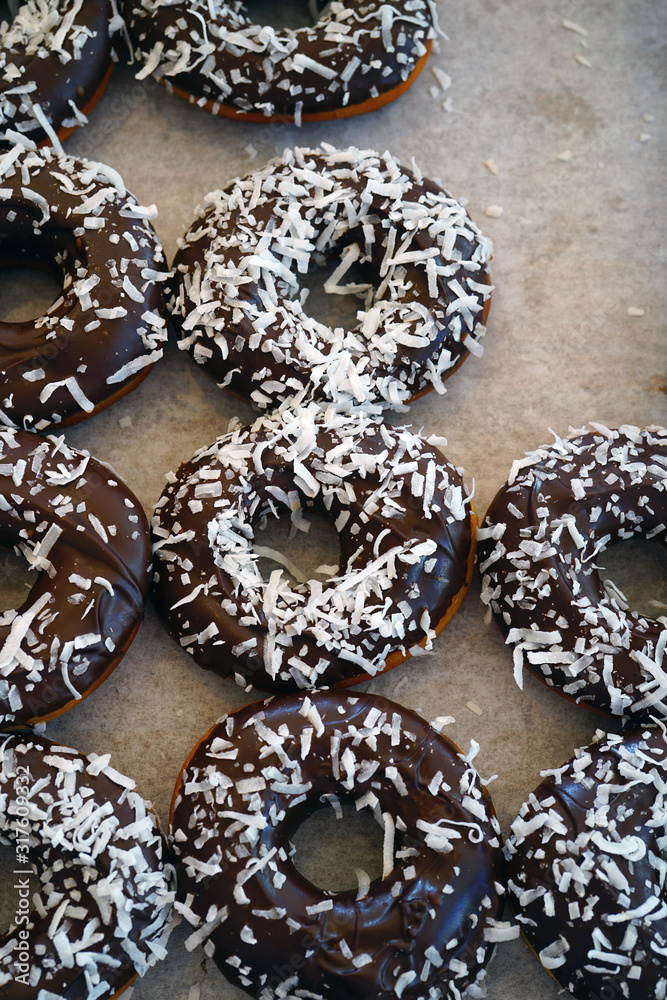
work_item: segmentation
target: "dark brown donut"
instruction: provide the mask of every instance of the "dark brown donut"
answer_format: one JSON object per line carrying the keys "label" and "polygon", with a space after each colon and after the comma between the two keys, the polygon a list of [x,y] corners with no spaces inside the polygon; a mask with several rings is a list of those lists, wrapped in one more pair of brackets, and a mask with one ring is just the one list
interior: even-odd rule
{"label": "dark brown donut", "polygon": [[[474,565],[474,515],[460,473],[419,435],[364,416],[324,413],[313,405],[258,419],[251,427],[234,430],[184,464],[170,482],[157,505],[153,521],[155,576],[153,599],[162,622],[175,639],[203,667],[266,690],[285,690],[350,682],[395,666],[420,646],[430,647],[432,639],[458,608],[468,588]],[[303,527],[304,515],[312,511],[329,520],[339,532],[340,564],[318,580],[292,584],[277,570],[266,584],[257,566],[258,553],[253,550],[254,528],[262,518],[289,510],[294,525]]]}
{"label": "dark brown donut", "polygon": [[115,0],[29,0],[21,4],[12,22],[0,24],[0,147],[12,141],[11,132],[20,133],[37,142],[62,140],[83,123],[105,89],[113,67],[112,37],[120,30],[122,23]]}
{"label": "dark brown donut", "polygon": [[[85,755],[30,732],[0,735],[0,843],[12,846],[16,862],[13,873],[16,910],[12,927],[0,940],[0,994],[4,1000],[44,1000],[59,997],[75,1000],[118,996],[137,975],[143,975],[166,955],[165,947],[172,925],[174,879],[165,842],[150,804],[134,791],[135,781],[122,775],[109,764],[109,755]],[[35,908],[29,890],[32,871],[39,874],[42,888]]]}
{"label": "dark brown donut", "polygon": [[135,387],[160,357],[168,329],[163,311],[162,283],[168,276],[161,245],[149,221],[157,210],[138,205],[115,170],[102,164],[59,155],[49,148],[29,152],[17,146],[0,156],[0,267],[37,266],[50,269],[63,281],[62,293],[42,317],[29,322],[0,323],[0,422],[33,430],[74,423],[93,415]]}
{"label": "dark brown donut", "polygon": [[16,548],[39,574],[23,606],[0,615],[0,721],[2,725],[42,721],[64,712],[96,688],[115,667],[132,640],[142,618],[150,579],[150,538],[145,516],[137,499],[110,469],[84,453],[69,448],[62,440],[16,430],[0,431],[0,546]]}
{"label": "dark brown donut", "polygon": [[[175,254],[172,312],[180,343],[218,384],[264,411],[288,399],[312,396],[340,407],[395,408],[432,388],[444,393],[443,381],[472,353],[480,354],[491,292],[488,271],[491,247],[459,203],[438,184],[402,167],[390,154],[352,148],[340,150],[325,144],[316,149],[295,148],[221,190],[210,193]],[[324,289],[360,295],[355,329],[332,329],[309,316],[301,300],[299,277],[323,261],[340,255],[341,261]],[[344,275],[354,262],[366,265],[367,283],[351,282]]]}
{"label": "dark brown donut", "polygon": [[375,0],[347,0],[330,4],[315,4],[323,9],[315,26],[280,30],[250,21],[240,0],[228,2],[202,0],[174,3],[157,0],[132,0],[126,17],[136,56],[145,64],[137,78],[153,74],[171,90],[217,114],[254,121],[274,120],[303,122],[345,117],[373,110],[395,99],[408,88],[423,67],[438,29],[435,3],[425,0],[395,0],[391,5]]}
{"label": "dark brown donut", "polygon": [[482,595],[514,651],[515,673],[520,684],[523,665],[560,694],[606,713],[642,717],[667,713],[667,662],[663,664],[667,627],[665,621],[629,611],[622,595],[610,582],[602,583],[598,562],[608,544],[637,535],[665,544],[667,532],[667,430],[656,426],[643,430],[628,425],[614,430],[592,423],[594,429],[540,448],[515,463],[508,482],[496,495],[478,532]]}
{"label": "dark brown donut", "polygon": [[667,741],[662,727],[649,727],[616,735],[599,733],[599,742],[577,751],[574,758],[562,767],[542,773],[547,777],[522,807],[507,843],[510,898],[527,943],[560,984],[581,1000],[621,997],[627,1000],[663,1000],[667,994],[667,896],[664,853],[667,824],[665,789],[667,785]]}
{"label": "dark brown donut", "polygon": [[[279,697],[246,707],[218,722],[193,751],[177,781],[170,828],[180,865],[178,910],[196,927],[186,947],[206,942],[206,952],[232,982],[262,1000],[299,995],[317,1000],[414,1000],[424,997],[459,998],[467,985],[482,980],[495,941],[504,939],[509,929],[498,919],[502,906],[499,828],[490,798],[468,757],[415,714],[390,701],[369,694],[320,692]],[[384,830],[384,877],[355,892],[332,894],[317,888],[298,872],[291,859],[290,839],[307,816],[329,804],[338,809],[340,801],[370,808]]]}

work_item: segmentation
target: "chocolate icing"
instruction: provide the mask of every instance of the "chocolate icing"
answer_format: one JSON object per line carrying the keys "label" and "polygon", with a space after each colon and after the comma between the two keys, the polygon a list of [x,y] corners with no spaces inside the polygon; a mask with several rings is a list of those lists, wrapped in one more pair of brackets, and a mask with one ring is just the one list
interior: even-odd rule
{"label": "chocolate icing", "polygon": [[156,214],[156,209],[139,206],[116,171],[103,164],[58,155],[50,149],[26,151],[17,146],[0,158],[0,267],[39,265],[51,269],[63,282],[62,293],[42,317],[30,322],[0,323],[0,418],[3,423],[39,430],[83,420],[132,388],[161,356],[167,331],[161,283],[168,277],[161,245],[148,219]]}
{"label": "chocolate icing", "polygon": [[496,495],[478,532],[482,598],[493,610],[496,620],[514,649],[515,669],[519,679],[522,664],[560,693],[610,714],[643,717],[656,713],[667,714],[667,685],[662,661],[667,637],[667,623],[628,610],[617,588],[601,579],[598,562],[607,545],[638,535],[665,544],[667,528],[667,430],[657,427],[642,430],[628,425],[615,430],[593,423],[594,430],[540,448],[515,464],[508,483]]}
{"label": "chocolate icing", "polygon": [[[361,415],[324,414],[313,404],[271,417],[261,417],[251,427],[234,430],[184,464],[170,482],[157,505],[153,523],[155,562],[154,604],[166,629],[200,665],[265,690],[293,690],[298,687],[330,684],[379,671],[404,659],[420,643],[428,648],[442,619],[457,606],[466,585],[474,550],[468,497],[459,473],[421,436]],[[289,510],[297,528],[309,510],[329,520],[339,531],[341,555],[339,568],[330,578],[293,585],[275,573],[267,584],[261,577],[253,549],[254,529],[261,517]]]}
{"label": "chocolate icing", "polygon": [[145,64],[139,79],[152,73],[160,80],[216,112],[229,108],[241,117],[248,115],[257,120],[275,117],[299,122],[312,116],[333,118],[342,108],[349,114],[369,99],[391,99],[391,93],[407,82],[425,56],[438,29],[435,4],[424,0],[398,0],[390,5],[374,0],[334,0],[313,27],[278,30],[250,22],[239,0],[229,3],[194,0],[179,3],[157,0],[134,0],[126,17],[136,56]]}
{"label": "chocolate icing", "polygon": [[[112,37],[119,30],[122,23],[114,0],[39,0],[29,0],[22,4],[11,24],[4,23],[0,28],[0,147],[11,142],[6,130],[21,132],[37,143],[52,136],[53,132],[64,136],[86,120],[83,111],[94,103],[111,71],[113,54]],[[45,130],[34,110],[36,104],[41,110],[52,132]]]}
{"label": "chocolate icing", "polygon": [[[501,907],[499,829],[490,798],[469,760],[414,713],[376,695],[321,692],[284,696],[246,707],[217,723],[192,753],[177,784],[171,822],[174,848],[180,864],[178,908],[196,928],[187,947],[207,941],[206,950],[233,983],[264,1000],[287,995],[346,1000],[415,1000],[426,995],[454,999],[469,984],[483,977]],[[290,857],[290,837],[308,815],[339,800],[370,808],[385,831],[384,873],[359,900],[354,892],[331,894],[314,886],[297,871]]]}
{"label": "chocolate icing", "polygon": [[548,775],[520,811],[507,844],[510,899],[527,941],[560,984],[581,1000],[593,997],[623,997],[627,1000],[659,1000],[667,995],[667,905],[664,852],[667,818],[664,795],[667,767],[665,734],[659,727],[601,736],[600,742],[581,750],[564,766],[542,774]]}
{"label": "chocolate icing", "polygon": [[[109,756],[85,755],[30,733],[0,736],[0,840],[16,851],[17,920],[0,941],[0,995],[7,1000],[33,1000],[38,997],[65,997],[69,1000],[88,1000],[92,996],[115,996],[138,974],[142,975],[163,956],[170,929],[174,898],[173,869],[166,863],[167,847],[149,803],[133,791],[135,783],[109,766]],[[38,906],[34,909],[25,892],[30,868],[38,872],[41,883]]]}
{"label": "chocolate icing", "polygon": [[18,430],[0,431],[0,545],[16,547],[39,574],[22,607],[0,614],[0,723],[32,722],[64,711],[102,681],[121,658],[141,621],[150,580],[150,542],[148,526],[139,502],[111,470],[84,453],[71,449],[61,440]]}
{"label": "chocolate icing", "polygon": [[[175,256],[172,311],[180,344],[222,386],[264,410],[286,399],[311,395],[341,406],[395,407],[432,388],[444,392],[443,382],[471,352],[478,354],[491,292],[487,268],[491,247],[458,202],[438,184],[404,168],[390,154],[352,148],[340,151],[324,143],[320,149],[292,149],[253,173],[209,194]],[[299,274],[341,254],[341,265],[328,281],[340,292],[363,293],[354,331],[333,330],[309,317],[300,299]],[[345,284],[346,265],[355,261],[366,265],[369,283]]]}

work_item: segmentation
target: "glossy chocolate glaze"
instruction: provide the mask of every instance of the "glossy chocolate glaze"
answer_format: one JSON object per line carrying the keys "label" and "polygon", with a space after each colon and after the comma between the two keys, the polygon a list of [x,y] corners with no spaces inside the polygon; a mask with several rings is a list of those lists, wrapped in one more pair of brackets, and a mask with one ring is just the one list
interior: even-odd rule
{"label": "glossy chocolate glaze", "polygon": [[601,742],[577,751],[575,758],[550,773],[522,808],[507,843],[510,899],[527,941],[559,983],[581,1000],[609,996],[637,1000],[664,997],[667,989],[667,893],[665,889],[664,841],[667,830],[664,791],[667,774],[667,745],[662,728],[650,727],[626,732],[620,736],[600,734]]}
{"label": "glossy chocolate glaze", "polygon": [[[450,743],[415,714],[390,701],[370,694],[319,692],[278,697],[240,710],[217,724],[194,750],[177,784],[172,819],[173,846],[180,861],[180,908],[196,928],[194,940],[210,939],[206,949],[230,980],[255,997],[272,998],[309,990],[312,998],[355,1000],[415,1000],[435,988],[434,996],[452,998],[480,976],[492,950],[488,940],[501,910],[499,828],[490,799],[472,765]],[[385,830],[385,871],[361,900],[352,891],[331,895],[315,887],[297,871],[290,857],[290,838],[308,815],[339,800],[370,807]]]}
{"label": "glossy chocolate glaze", "polygon": [[[465,585],[473,548],[470,511],[460,474],[422,437],[362,416],[326,415],[314,406],[259,419],[251,427],[231,432],[184,464],[162,494],[153,519],[155,562],[154,603],[164,626],[199,664],[224,676],[237,675],[263,690],[293,690],[298,687],[331,684],[382,670],[393,652],[407,653],[419,643],[430,645],[436,629]],[[296,524],[302,512],[314,511],[338,528],[341,554],[339,569],[330,579],[293,585],[284,595],[261,579],[253,552],[253,525],[274,511],[291,510]],[[430,497],[423,493],[426,481],[434,484]]]}
{"label": "glossy chocolate glaze", "polygon": [[145,516],[137,499],[110,469],[84,453],[69,448],[61,441],[22,431],[0,431],[0,545],[19,549],[39,574],[23,605],[16,611],[5,611],[0,617],[0,720],[5,725],[33,721],[64,711],[104,679],[126,650],[142,617],[150,579],[150,538]]}
{"label": "glossy chocolate glaze", "polygon": [[[136,976],[154,966],[167,939],[174,897],[173,872],[167,861],[167,847],[149,803],[133,791],[135,783],[109,766],[109,756],[84,755],[31,733],[0,734],[0,840],[16,850],[17,916],[14,926],[0,939],[0,995],[7,1000],[34,1000],[38,996],[61,996],[71,1000],[88,1000],[96,986],[107,985],[106,996],[114,996]],[[32,867],[38,873],[42,884],[39,907],[21,906],[18,889],[26,884]],[[28,963],[18,960],[22,953],[30,955]],[[86,962],[67,959],[72,953]]]}
{"label": "glossy chocolate glaze", "polygon": [[665,544],[667,516],[667,430],[660,428],[601,428],[540,449],[517,463],[510,480],[494,498],[478,535],[482,598],[491,607],[509,645],[514,645],[517,674],[522,664],[559,692],[609,714],[645,716],[667,713],[667,687],[661,661],[667,634],[666,622],[628,611],[616,589],[602,583],[599,567],[605,546],[638,535]]}
{"label": "glossy chocolate glaze", "polygon": [[[478,353],[491,293],[488,272],[490,246],[458,202],[438,184],[408,171],[387,153],[327,146],[316,149],[295,149],[221,191],[210,193],[175,255],[172,312],[180,343],[218,384],[265,410],[290,397],[309,395],[343,406],[394,407],[433,387],[444,392],[443,382],[471,352]],[[341,275],[339,287],[361,290],[355,330],[333,330],[310,318],[300,300],[299,275],[330,258],[350,254],[366,267],[367,283],[347,285]]]}
{"label": "glossy chocolate glaze", "polygon": [[[121,23],[114,0],[88,0],[78,4],[73,0],[49,0],[38,5],[32,0],[22,5],[12,23],[0,31],[0,147],[12,145],[6,130],[19,131],[37,143],[49,137],[32,109],[38,104],[54,133],[67,132],[85,121],[82,113],[98,95],[112,67],[112,35],[119,30]],[[27,93],[15,94],[16,88],[27,88]]]}
{"label": "glossy chocolate glaze", "polygon": [[[137,56],[161,81],[197,99],[211,103],[215,112],[221,106],[246,114],[300,121],[311,114],[334,117],[336,112],[391,93],[408,79],[428,51],[428,43],[436,34],[435,8],[425,0],[398,0],[390,6],[375,0],[346,0],[328,5],[326,12],[313,27],[278,30],[250,22],[241,2],[209,4],[203,0],[172,4],[153,0],[136,0],[128,14],[128,26]],[[183,44],[190,46],[191,58],[182,61]]]}
{"label": "glossy chocolate glaze", "polygon": [[4,159],[0,180],[0,267],[48,267],[63,283],[62,293],[42,317],[32,321],[0,324],[0,415],[3,423],[39,430],[84,419],[133,387],[162,355],[162,344],[167,335],[162,286],[168,273],[160,243],[147,217],[156,212],[138,205],[115,170],[102,164],[60,156],[49,149],[27,152],[16,149]]}

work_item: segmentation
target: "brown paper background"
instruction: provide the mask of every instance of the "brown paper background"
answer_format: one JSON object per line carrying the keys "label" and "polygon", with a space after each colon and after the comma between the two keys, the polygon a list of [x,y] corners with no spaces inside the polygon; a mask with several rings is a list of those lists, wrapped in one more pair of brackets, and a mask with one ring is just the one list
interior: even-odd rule
{"label": "brown paper background", "polygon": [[[448,438],[447,456],[474,480],[476,509],[482,515],[515,459],[530,449],[595,419],[609,425],[667,423],[666,310],[665,52],[667,8],[660,0],[475,0],[437,5],[448,40],[438,44],[424,73],[401,100],[369,116],[302,127],[245,124],[212,117],[150,82],[136,83],[131,68],[119,67],[88,125],[66,141],[66,151],[104,161],[119,170],[140,203],[158,205],[156,227],[170,259],[202,196],[293,144],[386,147],[407,164],[414,155],[422,170],[468,201],[469,212],[494,242],[493,301],[483,358],[470,358],[448,383],[446,396],[424,396],[402,420]],[[499,774],[490,789],[505,832],[543,768],[560,765],[605,722],[528,679],[523,693],[514,685],[510,653],[484,615],[476,581],[461,611],[436,641],[434,653],[407,663],[370,684],[370,688],[426,715],[455,715],[446,733],[467,751],[471,737],[482,745],[476,762],[483,777]],[[85,751],[111,752],[113,766],[133,776],[166,823],[174,782],[186,754],[217,717],[249,700],[239,687],[203,672],[163,633],[150,606],[135,643],[112,677],[86,701],[47,727],[49,736]],[[219,391],[187,358],[173,347],[138,390],[105,412],[66,432],[67,441],[114,465],[150,513],[163,488],[165,474],[224,431],[233,414],[250,422],[252,410]],[[201,949],[189,955],[182,946],[188,931],[181,926],[172,936],[169,957],[134,987],[133,1000],[195,1000],[199,984],[201,1000],[241,1000]],[[554,1000],[559,989],[519,941],[501,947],[488,972],[488,992],[492,1000]],[[667,603],[666,563],[653,550],[650,564],[631,553],[618,582]],[[433,97],[435,65],[451,75],[451,88]],[[561,25],[568,18],[589,31],[585,38]],[[503,207],[500,218],[484,215],[489,204]],[[482,162],[494,158],[500,171],[493,176]],[[643,317],[628,317],[629,306],[645,309]],[[576,61],[575,52],[588,59],[590,68]]]}

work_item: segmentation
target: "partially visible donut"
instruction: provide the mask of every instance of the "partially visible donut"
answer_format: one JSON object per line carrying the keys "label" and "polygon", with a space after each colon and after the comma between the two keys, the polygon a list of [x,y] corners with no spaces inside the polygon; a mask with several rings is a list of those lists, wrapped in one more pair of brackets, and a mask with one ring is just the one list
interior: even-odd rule
{"label": "partially visible donut", "polygon": [[49,439],[21,430],[0,431],[0,546],[15,548],[39,574],[22,607],[0,614],[0,721],[2,725],[42,721],[66,711],[101,684],[121,659],[141,621],[150,580],[150,540],[147,521],[138,501],[112,471],[83,452],[72,450],[60,439]]}
{"label": "partially visible donut", "polygon": [[[165,946],[172,926],[174,879],[165,842],[150,804],[134,791],[135,781],[120,774],[109,764],[109,755],[85,755],[30,732],[0,736],[0,843],[11,846],[15,856],[13,874],[16,909],[12,927],[0,940],[0,991],[4,1000],[49,1000],[59,998],[78,1000],[118,996],[138,975],[142,976],[166,955]],[[42,889],[33,901],[30,889],[32,871],[39,875]]]}
{"label": "partially visible donut", "polygon": [[[479,354],[491,293],[488,272],[490,246],[459,203],[438,184],[402,167],[390,154],[352,148],[340,150],[324,143],[319,149],[290,149],[258,170],[209,195],[175,255],[172,310],[181,349],[187,349],[217,383],[264,410],[290,397],[309,395],[344,406],[396,407],[433,388],[444,393],[443,382],[470,353]],[[338,255],[342,261],[324,287],[333,293],[362,293],[357,325],[350,331],[329,328],[306,314],[298,276]],[[345,274],[353,263],[366,264],[368,282],[346,283]]]}
{"label": "partially visible donut", "polygon": [[138,205],[113,167],[60,155],[49,148],[29,151],[18,145],[0,156],[0,267],[36,267],[52,271],[63,284],[62,293],[43,315],[36,320],[14,323],[0,322],[0,422],[35,430],[75,423],[101,410],[135,387],[160,357],[167,334],[162,285],[169,275],[160,243],[150,221],[157,209]]}
{"label": "partially visible donut", "polygon": [[579,750],[566,765],[543,773],[545,779],[522,807],[507,843],[510,900],[527,943],[559,984],[581,1000],[621,997],[625,1000],[665,1000],[667,993],[667,900],[665,850],[667,823],[664,792],[667,785],[667,742],[663,728],[655,726],[615,735],[599,733],[599,742]]}
{"label": "partially visible donut", "polygon": [[[490,798],[470,760],[419,716],[388,700],[370,694],[319,692],[278,697],[243,709],[219,721],[192,752],[177,782],[170,829],[180,869],[178,910],[196,927],[186,947],[202,944],[228,979],[261,1000],[303,996],[318,1000],[415,1000],[426,997],[459,1000],[467,986],[482,980],[496,941],[506,939],[509,929],[498,919],[502,908],[500,830]],[[355,891],[333,894],[315,887],[294,866],[290,839],[309,815],[331,804],[339,815],[342,802],[370,809],[384,830],[383,877]]]}
{"label": "partially visible donut", "polygon": [[83,123],[105,89],[113,68],[113,37],[123,25],[114,0],[28,0],[20,5],[11,23],[0,23],[0,145],[11,141],[11,132],[18,132],[37,142],[64,139]]}
{"label": "partially visible donut", "polygon": [[373,110],[395,99],[409,87],[422,69],[438,29],[435,5],[431,0],[396,0],[391,5],[375,0],[341,0],[329,4],[315,2],[319,20],[311,27],[279,30],[251,22],[240,0],[191,0],[177,3],[170,0],[134,0],[126,17],[137,58],[145,64],[137,78],[153,74],[175,92],[216,114],[253,121],[273,120],[303,122],[345,117]]}
{"label": "partially visible donut", "polygon": [[[166,629],[201,666],[267,690],[284,690],[351,682],[396,666],[420,646],[430,647],[433,638],[453,615],[466,594],[473,571],[475,517],[461,475],[422,436],[364,416],[325,413],[313,405],[258,419],[251,427],[235,429],[198,453],[173,476],[156,507],[153,523],[155,572],[152,600]],[[258,567],[259,552],[254,550],[255,529],[263,518],[290,512],[294,526],[308,529],[304,515],[313,512],[331,522],[340,536],[339,568],[325,567],[330,575],[303,583],[291,582],[277,569],[266,583]]]}
{"label": "partially visible donut", "polygon": [[662,662],[667,642],[667,621],[629,611],[624,599],[612,582],[601,580],[599,559],[609,544],[639,535],[664,545],[667,537],[667,430],[659,427],[610,429],[600,424],[590,424],[595,429],[544,446],[515,462],[507,484],[497,493],[478,532],[482,599],[490,608],[514,652],[515,674],[520,684],[523,665],[560,694],[609,714],[641,717],[667,713],[667,661]]}

